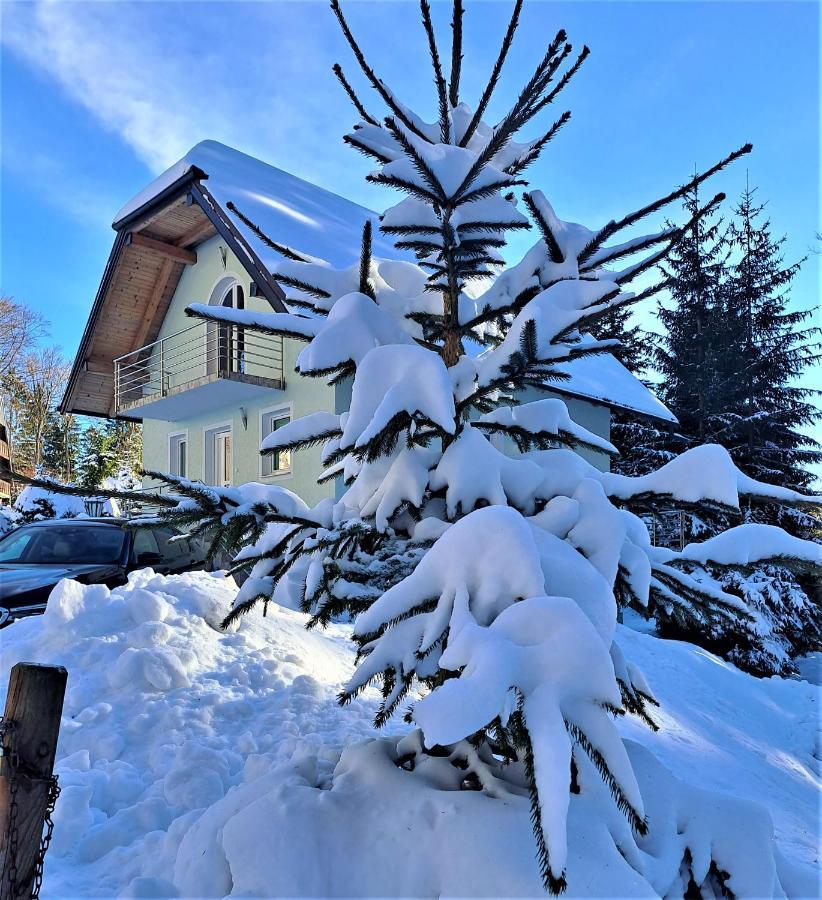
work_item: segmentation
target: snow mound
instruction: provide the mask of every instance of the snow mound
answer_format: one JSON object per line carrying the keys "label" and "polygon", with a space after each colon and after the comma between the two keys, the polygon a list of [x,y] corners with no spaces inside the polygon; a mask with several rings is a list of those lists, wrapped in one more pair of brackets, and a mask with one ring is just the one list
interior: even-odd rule
{"label": "snow mound", "polygon": [[[45,616],[19,621],[4,631],[0,684],[7,685],[9,668],[19,660],[65,665],[70,673],[56,766],[62,786],[42,896],[197,897],[254,896],[544,896],[534,852],[527,788],[515,765],[502,780],[491,774],[482,791],[466,789],[464,770],[447,757],[424,757],[412,772],[396,764],[420,742],[419,731],[374,739],[371,721],[379,696],[369,690],[341,710],[335,696],[355,668],[349,626],[335,625],[322,632],[305,631],[306,616],[270,604],[267,617],[253,613],[231,634],[217,629],[237,590],[232,580],[207,572],[165,577],[143,569],[117,590],[63,581],[55,588]],[[812,896],[816,891],[819,747],[815,746],[819,689],[801,680],[755,679],[696,647],[652,638],[618,626],[617,642],[645,673],[660,705],[657,734],[629,715],[617,720],[645,808],[650,831],[643,838],[630,831],[584,756],[579,758],[580,793],[571,795],[568,822],[568,896],[682,897],[690,877],[707,892],[718,868],[735,872],[728,885],[737,897]]]}

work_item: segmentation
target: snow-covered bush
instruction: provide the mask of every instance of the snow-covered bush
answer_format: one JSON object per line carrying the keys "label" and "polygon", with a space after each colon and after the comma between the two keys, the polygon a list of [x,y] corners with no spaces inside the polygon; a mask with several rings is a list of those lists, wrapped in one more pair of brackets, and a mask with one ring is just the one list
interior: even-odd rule
{"label": "snow-covered bush", "polygon": [[12,506],[0,505],[0,537],[1,537],[20,525],[22,522],[22,515]]}
{"label": "snow-covered bush", "polygon": [[[365,223],[361,259],[342,271],[262,235],[284,258],[273,274],[285,290],[289,312],[255,313],[194,304],[188,314],[306,342],[296,364],[301,375],[353,381],[349,410],[340,415],[319,412],[288,424],[265,439],[263,453],[323,444],[324,480],[340,477],[348,488],[338,501],[327,499],[311,508],[283,487],[254,484],[218,489],[164,476],[179,502],[162,497],[163,519],[211,536],[213,549],[238,549],[236,567],[249,571],[227,625],[262,601],[298,605],[320,624],[341,613],[353,614],[359,664],[339,697],[346,704],[376,681],[383,691],[375,722],[381,726],[410,698],[405,715],[420,731],[383,755],[420,787],[444,758],[458,773],[451,786],[499,797],[499,781],[518,781],[530,804],[541,881],[550,892],[563,891],[577,851],[568,840],[595,840],[639,871],[643,864],[637,849],[669,811],[659,810],[653,761],[640,760],[620,738],[614,717],[633,712],[653,727],[653,691],[615,638],[618,604],[662,606],[679,617],[707,624],[727,618],[741,628],[750,616],[739,598],[699,575],[712,563],[747,565],[749,533],[732,528],[715,556],[655,550],[639,514],[656,501],[739,512],[741,497],[802,503],[810,498],[744,477],[720,447],[699,448],[640,478],[601,473],[569,448],[582,445],[613,453],[611,445],[574,422],[559,399],[518,402],[524,388],[547,389],[561,377],[556,364],[609,350],[614,343],[590,337],[601,317],[659,291],[661,284],[631,294],[629,284],[662,260],[684,233],[679,227],[628,238],[622,233],[750,150],[746,145],[677,191],[595,230],[560,219],[540,190],[516,196],[524,172],[569,117],[564,113],[536,139],[518,141],[519,132],[553,101],[587,57],[587,47],[566,67],[572,50],[561,30],[504,118],[493,128],[483,118],[521,12],[518,2],[492,76],[475,110],[459,99],[461,4],[455,3],[453,70],[445,82],[426,0],[420,4],[434,67],[439,114],[430,124],[406,107],[369,67],[335,0],[331,3],[366,78],[390,112],[382,122],[367,111],[339,67],[334,68],[362,119],[345,140],[378,164],[369,179],[407,195],[383,215],[380,228],[418,262],[373,258],[370,222]],[[670,847],[680,871],[707,891],[744,879],[739,855],[724,853],[723,819],[685,814],[692,824]],[[540,237],[518,263],[505,268],[499,252],[508,231],[533,225]],[[379,743],[349,749],[346,772],[381,765]],[[782,563],[819,564],[807,542],[776,543]],[[769,828],[752,829],[745,859],[772,859]],[[723,198],[719,195],[693,214],[699,219]],[[498,437],[509,437],[517,450],[504,453]],[[762,883],[780,889],[772,869]]]}
{"label": "snow-covered bush", "polygon": [[[85,506],[82,498],[64,493],[59,488],[64,487],[57,482],[53,482],[53,490],[47,486],[33,485],[27,485],[20,493],[12,506],[20,516],[20,524],[54,518],[70,518],[81,517],[85,515]],[[48,483],[50,479],[43,479],[43,483]]]}

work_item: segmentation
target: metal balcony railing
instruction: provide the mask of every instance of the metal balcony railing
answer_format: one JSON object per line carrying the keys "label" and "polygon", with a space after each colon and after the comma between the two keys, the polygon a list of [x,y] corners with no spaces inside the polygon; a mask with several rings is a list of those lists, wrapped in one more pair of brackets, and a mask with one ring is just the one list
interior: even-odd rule
{"label": "metal balcony railing", "polygon": [[281,337],[251,332],[242,326],[200,321],[180,331],[124,355],[114,360],[115,408],[119,412],[194,388],[216,379],[243,381],[283,388],[283,343]]}

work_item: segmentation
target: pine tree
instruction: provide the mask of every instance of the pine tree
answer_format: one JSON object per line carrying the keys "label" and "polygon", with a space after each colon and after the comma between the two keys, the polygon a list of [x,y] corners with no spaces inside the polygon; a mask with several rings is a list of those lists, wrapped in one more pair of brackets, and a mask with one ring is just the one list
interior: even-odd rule
{"label": "pine tree", "polygon": [[[729,226],[723,233],[720,220],[709,225],[697,223],[671,256],[665,270],[674,304],[660,305],[659,316],[664,329],[656,348],[655,364],[662,377],[659,392],[680,423],[673,432],[658,431],[635,422],[616,431],[624,455],[617,463],[618,471],[638,475],[693,444],[716,443],[726,447],[737,466],[748,476],[805,491],[814,479],[809,467],[822,459],[819,446],[803,430],[821,415],[810,401],[814,391],[796,385],[797,379],[818,356],[818,328],[806,327],[809,311],[787,312],[788,289],[800,263],[784,267],[779,250],[782,242],[771,239],[768,222],[758,222],[764,207],[753,204],[753,190],[745,189]],[[754,615],[754,625],[748,634],[717,620],[707,630],[702,622],[656,613],[661,634],[698,643],[761,676],[793,671],[791,658],[822,647],[822,612],[814,598],[813,578],[773,565],[749,567],[743,574],[712,567],[711,580],[745,600]],[[657,542],[670,546],[719,533],[731,523],[726,513],[677,513],[674,517],[654,516]],[[744,521],[780,525],[799,537],[813,539],[820,522],[815,510],[774,503],[749,502],[743,510]],[[688,197],[685,210],[696,209],[697,197]]]}
{"label": "pine tree", "polygon": [[81,428],[76,416],[71,414],[63,415],[55,412],[51,417],[45,433],[42,464],[45,472],[64,482],[72,482],[77,474],[77,467],[81,436]]}
{"label": "pine tree", "polygon": [[115,420],[107,420],[101,424],[94,423],[88,426],[83,433],[79,460],[77,466],[79,477],[78,483],[85,488],[93,489],[102,487],[105,481],[123,472],[139,472],[142,449],[141,431],[139,425]]}
{"label": "pine tree", "polygon": [[[643,480],[601,473],[569,448],[587,446],[612,454],[613,446],[573,421],[561,399],[516,402],[525,387],[548,389],[562,377],[555,364],[613,349],[614,340],[592,338],[604,316],[657,293],[665,282],[631,294],[631,280],[655,267],[723,199],[720,194],[693,210],[690,221],[641,238],[625,239],[625,230],[686,195],[751,148],[746,144],[681,188],[595,230],[560,219],[540,190],[528,190],[523,174],[569,119],[565,112],[527,141],[519,133],[556,99],[587,58],[587,47],[576,55],[560,30],[503,117],[493,126],[484,121],[524,5],[518,0],[486,86],[473,110],[460,95],[462,3],[454,2],[451,75],[446,79],[427,0],[419,3],[434,75],[436,118],[429,123],[410,109],[371,67],[336,0],[333,10],[365,80],[388,111],[382,120],[367,108],[339,65],[333,70],[360,118],[345,141],[378,164],[368,180],[397,189],[405,198],[384,213],[379,227],[418,263],[374,258],[367,223],[359,259],[339,270],[262,235],[284,258],[274,269],[291,311],[264,315],[193,304],[188,314],[303,341],[296,368],[303,377],[354,378],[349,409],[340,415],[320,411],[293,421],[264,439],[263,454],[323,444],[324,480],[342,478],[346,491],[310,507],[282,486],[211,487],[155,472],[171,489],[148,500],[164,508],[156,521],[185,525],[211,540],[211,549],[235,552],[235,569],[249,572],[226,624],[269,602],[296,603],[320,626],[341,614],[353,615],[359,665],[339,697],[345,704],[375,681],[383,694],[375,722],[379,727],[401,711],[418,730],[393,744],[395,763],[410,773],[433,757],[449,760],[456,789],[481,789],[498,798],[516,783],[528,786],[539,869],[548,892],[566,888],[566,815],[572,795],[585,794],[591,829],[610,820],[622,854],[648,831],[642,794],[613,716],[630,712],[654,727],[652,691],[615,641],[617,602],[644,608],[650,601],[707,623],[727,617],[744,629],[748,613],[736,597],[702,580],[706,561],[770,556],[778,534],[780,561],[801,568],[819,564],[816,545],[772,531],[728,531],[690,557],[655,553],[639,515],[655,502],[733,512],[751,495],[801,504],[812,498],[743,477],[720,447],[696,447]],[[508,231],[534,227],[538,239],[520,262],[505,268],[500,255]],[[690,872],[690,850],[684,850],[682,872]],[[415,686],[425,695],[408,707]]]}
{"label": "pine tree", "polygon": [[[647,335],[647,349],[638,357],[653,374],[652,387],[678,419],[678,426],[666,427],[626,414],[617,414],[613,426],[613,439],[621,454],[614,461],[614,469],[624,474],[638,475],[660,466],[688,447],[713,441],[716,427],[715,417],[723,411],[723,397],[717,373],[720,349],[717,338],[717,324],[721,311],[721,294],[727,263],[728,251],[721,220],[711,214],[693,218],[683,237],[660,267],[665,278],[666,296],[657,306],[660,333]],[[692,217],[699,208],[698,186],[683,196],[683,211]],[[621,338],[628,341],[643,340],[638,334],[622,333]],[[642,374],[637,368],[631,367],[636,375]],[[628,353],[628,361],[636,357]]]}
{"label": "pine tree", "polygon": [[724,302],[725,350],[720,361],[721,380],[727,397],[719,438],[739,467],[754,478],[776,482],[801,491],[807,489],[815,479],[811,467],[822,462],[822,446],[806,432],[822,415],[819,407],[810,402],[822,392],[797,385],[798,379],[820,356],[820,328],[812,323],[814,309],[788,311],[789,289],[803,261],[785,265],[780,249],[786,239],[773,240],[769,220],[763,218],[764,206],[754,203],[755,188],[746,187],[735,210],[728,237],[735,257],[723,293]]}

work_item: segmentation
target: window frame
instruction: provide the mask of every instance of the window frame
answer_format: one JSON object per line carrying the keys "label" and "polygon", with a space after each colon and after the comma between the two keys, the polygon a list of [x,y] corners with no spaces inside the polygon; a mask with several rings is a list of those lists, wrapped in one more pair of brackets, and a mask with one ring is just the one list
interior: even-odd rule
{"label": "window frame", "polygon": [[[207,460],[208,462],[208,446],[209,442],[217,433],[224,432],[229,432],[231,436],[232,456],[232,482],[233,484],[234,455],[235,451],[234,428],[233,420],[205,425],[202,429],[202,464],[203,482],[209,486],[220,486],[214,484],[212,478],[216,481],[216,470],[212,473],[208,471]],[[211,457],[216,461],[216,444]]]}
{"label": "window frame", "polygon": [[[168,473],[191,480],[191,475],[189,471],[191,458],[190,453],[188,429],[172,432],[167,435],[168,453]],[[186,451],[185,467],[187,471],[183,474],[174,471],[174,467],[172,463],[172,451],[174,446],[175,439],[181,439],[185,443]],[[179,447],[179,441],[176,446]],[[179,463],[179,455],[177,460]]]}
{"label": "window frame", "polygon": [[[267,418],[288,418],[289,422],[294,420],[293,415],[292,402],[287,402],[263,409],[259,412],[259,446],[271,431],[264,432],[265,423]],[[289,464],[287,468],[266,472],[265,467],[267,457],[260,453],[259,458],[259,475],[261,479],[293,477],[293,451],[289,451]]]}

